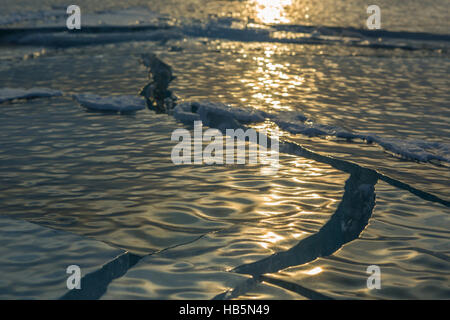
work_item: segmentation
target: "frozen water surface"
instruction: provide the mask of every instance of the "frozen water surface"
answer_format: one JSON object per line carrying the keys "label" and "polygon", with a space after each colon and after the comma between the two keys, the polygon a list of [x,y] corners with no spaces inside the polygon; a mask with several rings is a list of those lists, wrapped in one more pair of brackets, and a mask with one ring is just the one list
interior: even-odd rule
{"label": "frozen water surface", "polygon": [[[431,5],[379,2],[392,8],[383,12],[383,30],[372,33],[364,28],[366,4],[362,1],[272,1],[268,11],[264,1],[152,1],[104,2],[78,1],[87,23],[81,33],[65,31],[65,7],[53,0],[42,1],[38,9],[31,0],[6,0],[2,6],[0,41],[0,109],[0,194],[2,255],[0,272],[24,281],[12,289],[7,279],[0,279],[0,297],[121,299],[181,298],[236,299],[449,298],[449,178],[449,58],[448,11],[444,0],[435,0]],[[275,175],[261,175],[263,165],[173,165],[171,133],[177,128],[192,129],[193,120],[202,120],[209,127],[245,126],[260,130],[280,130],[280,167]],[[142,54],[153,52],[173,67],[176,78],[170,86],[181,102],[170,115],[151,112],[137,93],[148,81],[148,71],[139,61]],[[75,259],[87,264],[84,283],[93,290],[77,294],[66,293],[64,268]],[[367,266],[378,265],[382,271],[382,290],[367,290]],[[130,114],[94,112],[88,108],[135,112]],[[410,24],[410,18],[417,10],[423,13]],[[31,263],[37,272],[28,278]]]}

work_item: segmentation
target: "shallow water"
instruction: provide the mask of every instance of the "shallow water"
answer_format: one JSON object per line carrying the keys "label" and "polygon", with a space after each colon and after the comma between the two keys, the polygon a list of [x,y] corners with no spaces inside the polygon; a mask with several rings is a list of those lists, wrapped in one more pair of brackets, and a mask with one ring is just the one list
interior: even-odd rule
{"label": "shallow water", "polygon": [[[48,40],[60,35],[43,33],[31,36],[40,41],[28,46],[5,44],[1,47],[0,71],[1,87],[44,87],[63,90],[65,97],[1,103],[0,130],[0,209],[3,214],[100,240],[143,257],[125,276],[112,282],[103,298],[211,298],[236,287],[232,298],[429,298],[448,299],[450,295],[449,251],[449,164],[445,161],[422,162],[404,157],[375,143],[325,136],[311,137],[284,130],[281,141],[293,141],[327,158],[300,156],[287,152],[280,154],[280,169],[274,177],[261,175],[261,165],[207,166],[175,166],[169,157],[175,143],[170,140],[173,129],[188,128],[168,115],[157,115],[147,110],[131,115],[109,115],[87,112],[69,97],[75,93],[92,93],[106,96],[135,94],[147,82],[147,71],[139,62],[140,53],[154,52],[172,66],[177,77],[172,88],[183,99],[223,102],[236,106],[244,105],[270,113],[302,113],[313,123],[334,126],[358,134],[374,134],[388,140],[428,143],[427,150],[413,149],[418,153],[427,152],[448,157],[448,150],[430,147],[432,143],[450,145],[449,119],[449,70],[448,41],[419,40],[406,37],[399,41],[415,48],[377,48],[348,40],[353,29],[345,29],[336,43],[323,38],[320,43],[274,41],[274,36],[251,42],[239,38],[229,25],[211,14],[259,24],[282,24],[292,31],[299,25],[363,28],[366,15],[362,1],[320,3],[316,1],[282,1],[268,12],[254,1],[210,1],[198,11],[199,1],[154,1],[150,7],[164,23],[169,22],[177,27],[177,35],[165,36],[157,41],[127,41],[123,35],[107,44],[94,44],[106,38],[100,33],[87,47],[72,39],[69,46],[48,46]],[[362,234],[342,234],[348,243],[332,238],[321,228],[328,223],[333,227],[341,203],[359,203],[345,187],[357,174],[349,162],[375,171],[389,178],[373,180],[375,207],[370,211],[368,223],[358,223]],[[421,8],[421,2],[411,1],[408,6],[383,4],[383,30],[448,34],[448,11],[441,10],[444,1],[436,1],[411,25],[407,17]],[[275,253],[292,249],[300,243],[299,250],[286,258],[287,263],[270,271],[258,269],[258,262]],[[6,13],[18,13],[18,5],[27,10],[50,10],[58,2],[46,1],[37,9],[28,1],[6,1]],[[368,290],[366,267],[374,264],[382,267],[382,290]],[[116,1],[106,1],[96,6],[80,1],[79,5],[89,12],[122,8]],[[34,28],[57,23],[43,19],[27,19],[5,26]],[[205,34],[195,29],[206,22],[227,30],[225,40],[221,33]],[[302,247],[308,236],[322,234],[309,252]],[[263,282],[246,283],[248,274],[263,273]],[[258,129],[277,127],[273,121],[252,125]],[[149,6],[145,1],[130,1],[126,7]],[[252,272],[229,272],[240,266]],[[330,252],[326,243],[340,244]],[[362,169],[366,180],[373,173]],[[365,208],[371,196],[360,203]],[[345,160],[344,167],[334,159]]]}

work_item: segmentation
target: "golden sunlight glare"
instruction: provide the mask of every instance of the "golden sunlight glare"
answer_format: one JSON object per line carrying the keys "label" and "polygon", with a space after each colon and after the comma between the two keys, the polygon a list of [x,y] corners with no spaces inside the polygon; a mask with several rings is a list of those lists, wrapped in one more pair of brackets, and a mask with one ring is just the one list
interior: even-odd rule
{"label": "golden sunlight glare", "polygon": [[292,4],[292,0],[253,0],[255,7],[256,12],[256,16],[259,21],[263,23],[271,24],[284,23],[288,23],[291,21],[285,16],[285,11],[286,7]]}

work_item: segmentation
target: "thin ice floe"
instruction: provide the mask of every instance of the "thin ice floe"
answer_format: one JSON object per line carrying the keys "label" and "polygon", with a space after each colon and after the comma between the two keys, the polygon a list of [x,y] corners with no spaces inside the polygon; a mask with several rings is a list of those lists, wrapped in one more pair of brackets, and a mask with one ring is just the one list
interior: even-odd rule
{"label": "thin ice floe", "polygon": [[31,99],[35,98],[46,97],[61,96],[62,92],[58,90],[51,89],[45,88],[32,88],[28,89],[16,88],[0,88],[0,103],[17,99]]}
{"label": "thin ice floe", "polygon": [[386,150],[401,156],[402,158],[424,162],[427,162],[435,160],[447,162],[450,162],[450,144],[435,142],[431,142],[420,140],[404,140],[389,138],[383,138],[376,135],[367,135],[364,140],[371,142],[375,142]]}
{"label": "thin ice floe", "polygon": [[312,137],[328,136],[351,140],[357,139],[362,140],[368,143],[376,143],[387,151],[402,158],[416,161],[427,162],[435,160],[447,162],[450,162],[450,144],[435,142],[429,142],[421,140],[404,140],[382,137],[375,134],[354,133],[338,127],[316,123],[300,113],[294,112],[269,113],[248,108],[239,108],[219,103],[208,102],[185,102],[177,106],[173,112],[174,117],[183,123],[192,124],[193,121],[200,120],[206,125],[220,129],[231,128],[235,128],[245,124],[261,122],[269,120],[276,124],[282,130],[295,134],[300,134]]}
{"label": "thin ice floe", "polygon": [[189,124],[196,120],[201,120],[204,124],[218,129],[233,128],[240,126],[242,124],[260,122],[265,120],[265,113],[249,108],[243,108],[233,107],[225,104],[206,101],[203,102],[184,102],[176,106],[173,112],[174,117],[181,122]]}
{"label": "thin ice floe", "polygon": [[293,112],[279,114],[270,114],[268,117],[282,129],[294,134],[300,134],[310,136],[333,136],[337,138],[350,139],[348,140],[359,139],[369,143],[375,143],[381,146],[387,151],[399,156],[405,159],[426,162],[435,160],[447,162],[450,162],[450,144],[435,142],[429,142],[421,140],[405,140],[383,137],[376,134],[366,133],[357,133],[351,132],[336,126],[332,126],[316,123],[299,113]]}
{"label": "thin ice floe", "polygon": [[93,94],[77,94],[72,97],[82,106],[86,108],[91,110],[113,112],[128,113],[132,113],[140,110],[145,109],[146,105],[144,99],[140,97],[129,95],[123,95],[104,97]]}

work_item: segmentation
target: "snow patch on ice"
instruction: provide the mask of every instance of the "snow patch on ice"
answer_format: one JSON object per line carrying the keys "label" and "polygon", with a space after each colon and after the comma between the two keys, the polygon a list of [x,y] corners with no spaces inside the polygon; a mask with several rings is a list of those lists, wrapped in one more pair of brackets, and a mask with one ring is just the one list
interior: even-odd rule
{"label": "snow patch on ice", "polygon": [[104,97],[93,94],[77,94],[72,97],[82,106],[90,110],[103,111],[126,113],[132,113],[146,108],[145,100],[141,97],[134,96],[128,95],[123,95]]}
{"label": "snow patch on ice", "polygon": [[291,133],[296,134],[301,134],[306,135],[311,137],[315,136],[330,135],[336,135],[337,133],[342,131],[340,128],[336,127],[318,124],[314,123],[301,113],[295,112],[281,112],[279,113],[268,114],[268,118],[274,122],[282,129]]}
{"label": "snow patch on ice", "polygon": [[406,159],[419,161],[423,162],[427,162],[435,160],[447,162],[450,162],[450,144],[435,142],[431,142],[420,140],[404,140],[380,137],[376,135],[363,135],[364,139],[369,142],[375,142],[386,150],[389,151]]}
{"label": "snow patch on ice", "polygon": [[267,116],[282,129],[293,134],[302,134],[310,137],[319,136],[331,136],[350,140],[359,139],[369,143],[376,143],[392,154],[397,155],[405,159],[426,162],[435,160],[447,162],[450,162],[450,144],[435,142],[429,142],[421,140],[405,140],[383,137],[376,134],[366,133],[354,133],[336,126],[325,125],[318,123],[306,118],[303,114],[295,112],[283,112],[285,113],[271,114]]}
{"label": "snow patch on ice", "polygon": [[29,99],[36,98],[45,97],[62,96],[62,91],[45,88],[32,88],[28,89],[14,88],[0,88],[0,104],[6,101],[10,101],[16,99]]}
{"label": "snow patch on ice", "polygon": [[173,111],[174,117],[183,123],[192,124],[193,121],[200,120],[206,125],[223,130],[223,129],[240,127],[245,124],[261,122],[268,120],[272,121],[282,129],[293,134],[300,134],[312,137],[328,136],[351,140],[357,139],[362,140],[368,143],[376,143],[387,151],[404,159],[425,162],[436,160],[446,162],[450,162],[450,145],[443,143],[418,140],[404,140],[382,137],[375,134],[356,133],[334,126],[317,123],[298,112],[291,112],[269,113],[248,108],[234,107],[224,104],[205,101],[201,102],[185,102],[178,105]]}
{"label": "snow patch on ice", "polygon": [[173,112],[174,117],[183,123],[192,124],[193,121],[200,120],[206,125],[214,128],[223,129],[230,129],[239,127],[243,124],[261,122],[265,120],[265,113],[249,108],[244,108],[234,107],[225,104],[206,101],[201,102],[184,102],[176,106]]}

